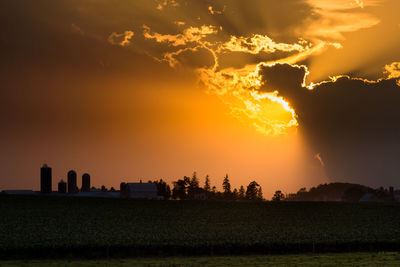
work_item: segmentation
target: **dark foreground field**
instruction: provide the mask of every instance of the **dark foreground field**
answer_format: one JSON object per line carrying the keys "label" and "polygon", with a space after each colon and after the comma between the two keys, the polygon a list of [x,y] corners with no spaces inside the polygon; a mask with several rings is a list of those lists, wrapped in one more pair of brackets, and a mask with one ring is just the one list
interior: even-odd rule
{"label": "dark foreground field", "polygon": [[68,267],[84,267],[107,266],[126,267],[130,266],[141,267],[158,267],[165,266],[169,267],[198,266],[227,267],[269,266],[298,266],[307,267],[336,266],[347,267],[362,266],[385,267],[394,266],[398,267],[400,263],[400,253],[392,252],[388,253],[352,253],[330,254],[314,254],[282,255],[246,256],[230,256],[208,257],[197,257],[145,258],[123,259],[107,259],[83,260],[79,259],[65,260],[26,260],[0,261],[0,267]]}
{"label": "dark foreground field", "polygon": [[396,204],[305,203],[285,202],[281,203],[261,202],[195,202],[173,201],[137,201],[125,199],[97,199],[68,197],[0,196],[0,257],[4,259],[9,258],[35,258],[67,257],[112,258],[143,256],[170,256],[221,255],[288,253],[379,251],[400,251],[400,206]]}

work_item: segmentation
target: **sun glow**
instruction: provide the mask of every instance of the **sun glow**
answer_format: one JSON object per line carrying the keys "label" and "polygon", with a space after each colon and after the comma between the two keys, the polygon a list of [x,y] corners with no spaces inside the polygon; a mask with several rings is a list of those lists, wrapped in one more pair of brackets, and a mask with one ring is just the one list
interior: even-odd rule
{"label": "sun glow", "polygon": [[285,99],[278,95],[278,91],[262,92],[261,88],[263,84],[260,73],[260,68],[263,64],[259,64],[255,66],[247,66],[242,69],[224,69],[216,72],[209,69],[199,69],[200,82],[204,83],[208,93],[218,95],[223,102],[231,107],[232,114],[238,119],[252,125],[260,132],[266,135],[282,135],[287,134],[289,129],[295,128],[298,124],[295,111]]}

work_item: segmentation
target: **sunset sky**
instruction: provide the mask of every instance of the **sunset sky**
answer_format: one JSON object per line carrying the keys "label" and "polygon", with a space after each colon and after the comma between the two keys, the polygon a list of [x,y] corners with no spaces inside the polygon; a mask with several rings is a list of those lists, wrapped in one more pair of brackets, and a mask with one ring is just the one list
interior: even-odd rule
{"label": "sunset sky", "polygon": [[234,188],[254,180],[260,183],[266,198],[270,198],[275,190],[281,189],[285,193],[294,192],[301,188],[336,181],[359,183],[371,186],[400,186],[400,1],[394,0],[147,0],[116,1],[112,0],[47,0],[25,1],[6,0],[0,2],[0,148],[1,171],[0,189],[39,189],[39,168],[45,162],[53,168],[53,188],[73,168],[79,176],[86,172],[92,175],[92,185],[118,188],[121,181],[130,181],[162,179],[171,182],[196,171],[203,185],[205,175],[210,174],[211,183],[220,189],[223,177],[227,172]]}

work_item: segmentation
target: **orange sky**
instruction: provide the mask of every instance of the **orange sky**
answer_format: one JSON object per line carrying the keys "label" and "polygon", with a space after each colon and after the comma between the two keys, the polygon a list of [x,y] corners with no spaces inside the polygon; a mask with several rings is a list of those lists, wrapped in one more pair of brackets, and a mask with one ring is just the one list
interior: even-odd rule
{"label": "orange sky", "polygon": [[[400,20],[397,15],[400,5],[398,0],[334,0],[330,1],[296,0],[286,2],[269,0],[236,1],[199,1],[177,0],[123,1],[112,4],[108,1],[60,1],[16,2],[11,0],[0,3],[1,44],[0,82],[1,110],[1,165],[0,189],[39,188],[39,168],[44,162],[53,167],[53,187],[72,168],[80,174],[90,172],[94,186],[119,187],[120,182],[163,178],[170,182],[197,171],[201,180],[209,173],[213,184],[220,188],[224,174],[229,173],[234,188],[254,180],[261,184],[266,198],[270,198],[275,190],[280,189],[287,193],[322,183],[345,179],[328,174],[316,157],[320,151],[303,131],[301,114],[280,91],[286,88],[270,87],[269,81],[258,71],[264,66],[285,63],[308,70],[303,86],[329,80],[331,76],[342,75],[373,80],[388,77],[397,80],[399,71]],[[381,182],[368,180],[367,185],[377,186]],[[287,75],[286,81],[295,79]]]}

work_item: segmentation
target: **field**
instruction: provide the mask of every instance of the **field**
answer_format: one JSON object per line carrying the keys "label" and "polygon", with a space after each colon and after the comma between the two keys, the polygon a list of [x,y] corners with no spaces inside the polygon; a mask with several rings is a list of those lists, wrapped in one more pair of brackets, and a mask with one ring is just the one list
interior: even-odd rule
{"label": "field", "polygon": [[168,201],[138,201],[126,199],[99,199],[70,197],[0,196],[0,257],[4,259],[24,258],[114,258],[144,256],[179,256],[268,254],[309,253],[315,252],[400,251],[400,205],[393,203],[378,203],[352,204],[348,203],[244,202]]}
{"label": "field", "polygon": [[28,260],[6,261],[0,261],[0,267],[45,267],[81,267],[86,266],[90,267],[101,266],[109,266],[126,267],[130,266],[141,267],[156,267],[167,266],[171,267],[186,266],[215,266],[228,267],[269,266],[300,266],[304,267],[337,266],[345,267],[346,266],[388,266],[399,266],[400,258],[400,253],[391,253],[352,253],[330,254],[271,255],[265,256],[231,256],[209,257],[190,257],[168,258],[146,258],[124,259],[113,259],[81,260],[77,259],[71,260]]}

